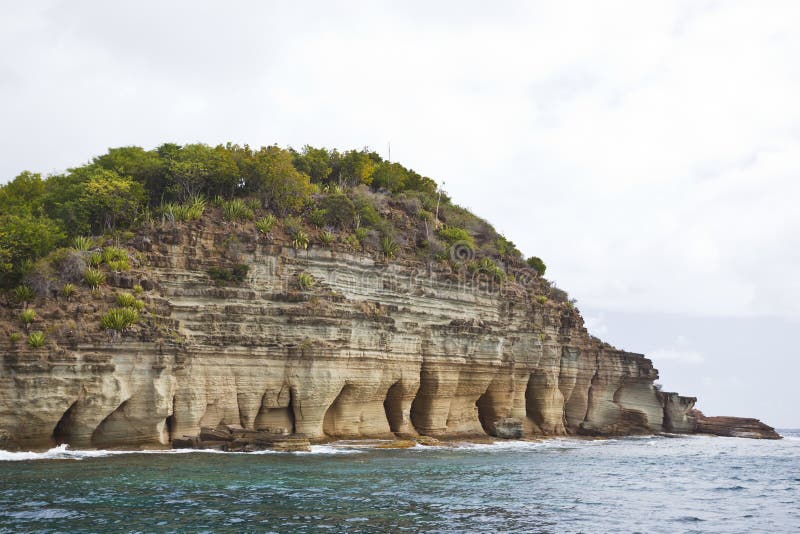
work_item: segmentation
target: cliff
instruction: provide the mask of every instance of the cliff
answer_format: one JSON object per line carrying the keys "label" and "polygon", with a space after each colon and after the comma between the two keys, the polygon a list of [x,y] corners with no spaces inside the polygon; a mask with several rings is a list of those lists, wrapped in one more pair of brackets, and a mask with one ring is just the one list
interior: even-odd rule
{"label": "cliff", "polygon": [[[49,340],[41,349],[3,339],[0,348],[0,439],[7,448],[40,448],[63,442],[75,447],[168,447],[174,438],[199,435],[201,427],[231,426],[307,436],[311,439],[385,437],[395,435],[421,435],[445,438],[589,435],[607,436],[664,432],[695,433],[694,399],[658,391],[652,386],[659,373],[643,355],[617,350],[589,335],[577,310],[568,303],[533,298],[544,282],[523,270],[503,281],[466,270],[441,269],[441,264],[387,259],[312,242],[308,249],[293,249],[278,232],[265,238],[249,224],[165,224],[141,233],[128,242],[128,251],[138,264],[128,272],[110,272],[105,287],[70,298],[49,298],[37,304]],[[143,288],[143,321],[121,333],[94,326],[119,292],[139,285]],[[241,283],[214,284],[208,272],[235,263],[250,266]],[[7,309],[1,325],[9,326],[15,313]],[[300,275],[311,276],[312,283],[298,284]]]}

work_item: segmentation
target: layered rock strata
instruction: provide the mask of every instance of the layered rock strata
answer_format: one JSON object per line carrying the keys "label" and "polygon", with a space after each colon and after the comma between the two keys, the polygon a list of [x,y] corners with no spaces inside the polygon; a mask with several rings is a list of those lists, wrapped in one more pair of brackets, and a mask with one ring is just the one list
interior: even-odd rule
{"label": "layered rock strata", "polygon": [[[145,286],[151,327],[116,336],[58,340],[58,346],[38,350],[5,344],[0,362],[0,432],[8,448],[48,447],[61,442],[76,447],[163,447],[184,436],[198,436],[202,428],[240,427],[245,431],[308,436],[311,440],[425,435],[433,437],[607,435],[695,431],[694,399],[657,391],[652,384],[659,375],[647,357],[615,349],[588,334],[579,314],[565,303],[544,302],[524,287],[403,262],[385,262],[362,254],[338,252],[317,246],[304,251],[267,243],[232,226],[214,231],[198,226],[163,230],[135,241],[148,269],[111,277],[118,287]],[[250,267],[244,283],[220,287],[210,282],[209,268],[244,263]],[[299,273],[311,274],[316,283],[303,291],[298,285]]]}

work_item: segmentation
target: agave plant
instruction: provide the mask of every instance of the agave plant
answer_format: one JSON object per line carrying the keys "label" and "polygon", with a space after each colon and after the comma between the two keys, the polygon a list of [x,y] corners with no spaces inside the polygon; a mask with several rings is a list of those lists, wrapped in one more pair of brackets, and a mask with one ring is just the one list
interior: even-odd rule
{"label": "agave plant", "polygon": [[309,245],[309,238],[307,234],[303,230],[299,230],[295,233],[292,244],[295,249],[307,249]]}
{"label": "agave plant", "polygon": [[30,286],[26,285],[20,285],[15,287],[12,291],[12,297],[14,301],[18,304],[22,304],[26,306],[30,302],[35,298],[35,292]]}
{"label": "agave plant", "polygon": [[316,283],[314,277],[308,273],[304,272],[299,274],[298,275],[297,280],[299,287],[303,290],[310,290]]}
{"label": "agave plant", "polygon": [[255,222],[256,227],[261,233],[265,234],[269,234],[276,223],[276,219],[274,215],[270,214],[261,219]]}
{"label": "agave plant", "polygon": [[328,230],[324,230],[320,232],[319,237],[322,243],[326,245],[330,245],[335,239],[335,234],[332,232]]}
{"label": "agave plant", "polygon": [[104,273],[97,269],[91,268],[87,268],[84,274],[84,282],[92,289],[96,289],[105,282],[106,277]]}
{"label": "agave plant", "polygon": [[240,199],[234,199],[229,201],[223,201],[222,208],[223,217],[228,221],[239,221],[252,220],[254,216],[253,210],[243,201]]}
{"label": "agave plant", "polygon": [[28,328],[33,321],[38,317],[36,313],[32,308],[27,308],[20,313],[19,317],[25,328]]}
{"label": "agave plant", "polygon": [[116,300],[119,307],[124,308],[131,308],[137,311],[142,311],[144,307],[144,302],[140,300],[136,299],[134,295],[130,293],[120,293],[116,295]]}
{"label": "agave plant", "polygon": [[121,333],[139,320],[138,312],[135,309],[128,307],[122,308],[113,308],[101,317],[101,324],[103,328]]}
{"label": "agave plant", "polygon": [[61,290],[61,293],[63,297],[69,300],[73,297],[77,290],[77,288],[74,284],[70,283],[65,283]]}
{"label": "agave plant", "polygon": [[77,236],[73,239],[72,246],[76,251],[87,251],[91,249],[94,243],[93,239],[91,237],[83,236]]}
{"label": "agave plant", "polygon": [[44,333],[40,331],[36,331],[29,334],[27,342],[31,348],[39,348],[44,346],[46,338]]}
{"label": "agave plant", "polygon": [[386,257],[387,258],[394,258],[399,250],[399,246],[397,242],[389,236],[383,236],[380,241],[381,250]]}

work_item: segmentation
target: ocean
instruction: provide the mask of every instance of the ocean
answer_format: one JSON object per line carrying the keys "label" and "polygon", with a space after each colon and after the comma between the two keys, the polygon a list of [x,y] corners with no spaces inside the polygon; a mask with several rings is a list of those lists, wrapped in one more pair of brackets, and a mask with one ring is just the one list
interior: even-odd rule
{"label": "ocean", "polygon": [[416,447],[409,449],[375,449],[350,441],[312,447],[311,453],[262,453],[71,451],[63,446],[44,453],[13,453],[0,451],[0,533],[21,532],[526,532],[538,533],[607,532],[800,532],[800,431],[782,430],[785,440],[771,441],[696,436],[679,438],[647,437],[600,440],[553,439],[539,442],[513,441],[445,447]]}

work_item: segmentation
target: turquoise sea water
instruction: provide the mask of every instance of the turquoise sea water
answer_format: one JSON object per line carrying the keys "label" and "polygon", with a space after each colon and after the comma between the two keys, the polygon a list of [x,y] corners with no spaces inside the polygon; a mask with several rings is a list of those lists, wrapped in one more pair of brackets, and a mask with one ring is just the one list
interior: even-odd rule
{"label": "turquoise sea water", "polygon": [[489,532],[800,532],[800,432],[784,430],[785,440],[773,441],[704,437],[669,438],[657,437],[595,441],[557,440],[401,450],[381,450],[345,443],[314,447],[313,453],[125,453],[100,451],[74,452],[58,448],[46,453],[0,453],[0,532]]}

